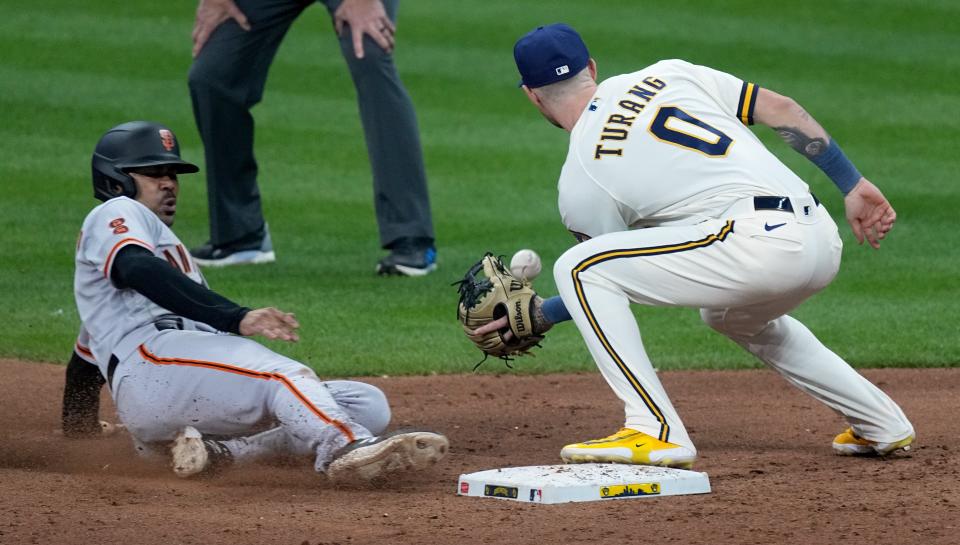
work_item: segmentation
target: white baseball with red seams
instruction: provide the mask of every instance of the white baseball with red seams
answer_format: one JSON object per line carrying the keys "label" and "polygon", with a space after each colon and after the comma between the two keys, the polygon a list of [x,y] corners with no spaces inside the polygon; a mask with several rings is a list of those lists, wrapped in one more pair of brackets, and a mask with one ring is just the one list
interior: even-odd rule
{"label": "white baseball with red seams", "polygon": [[514,254],[510,262],[510,269],[513,275],[522,280],[531,281],[537,277],[542,270],[542,264],[539,255],[534,251],[530,249],[522,249]]}

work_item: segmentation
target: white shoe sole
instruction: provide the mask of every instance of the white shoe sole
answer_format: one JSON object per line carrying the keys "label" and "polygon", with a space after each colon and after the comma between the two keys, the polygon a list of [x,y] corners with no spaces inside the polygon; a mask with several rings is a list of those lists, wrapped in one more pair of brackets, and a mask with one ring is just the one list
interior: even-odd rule
{"label": "white shoe sole", "polygon": [[449,450],[449,443],[446,437],[432,432],[408,432],[395,435],[373,444],[350,451],[331,462],[326,471],[329,478],[334,482],[363,481],[377,483],[392,474],[407,471],[419,471],[429,468],[444,458]]}
{"label": "white shoe sole", "polygon": [[696,454],[687,448],[679,446],[654,450],[650,451],[647,455],[648,461],[642,462],[634,460],[634,452],[628,447],[588,448],[577,448],[569,444],[560,451],[561,458],[567,463],[615,463],[691,469],[696,459]]}
{"label": "white shoe sole", "polygon": [[194,257],[193,260],[199,265],[205,267],[216,268],[236,265],[272,263],[276,260],[274,251],[269,251],[252,250],[236,252],[225,258],[217,260],[207,260]]}
{"label": "white shoe sole", "polygon": [[866,445],[833,442],[832,447],[837,455],[846,456],[886,456],[901,450],[905,452],[910,451],[915,437],[912,435],[899,441],[888,443],[873,443]]}
{"label": "white shoe sole", "polygon": [[847,443],[841,443],[833,442],[832,447],[836,454],[842,456],[860,456],[875,455],[876,453],[872,447],[868,445],[863,445]]}
{"label": "white shoe sole", "polygon": [[696,455],[692,456],[685,454],[681,454],[676,456],[666,455],[658,455],[660,458],[646,462],[634,462],[631,456],[623,456],[615,454],[595,452],[574,452],[565,450],[561,452],[561,457],[565,463],[571,464],[580,463],[614,463],[636,465],[640,465],[691,470],[696,459]]}
{"label": "white shoe sole", "polygon": [[203,443],[201,434],[194,427],[186,426],[177,436],[171,449],[173,471],[178,477],[185,478],[201,473],[207,466],[209,461],[209,455]]}
{"label": "white shoe sole", "polygon": [[386,268],[379,265],[376,268],[376,273],[380,275],[409,276],[415,277],[424,276],[436,270],[437,266],[436,263],[432,263],[425,268],[418,268],[401,265],[394,265],[394,271],[385,271]]}

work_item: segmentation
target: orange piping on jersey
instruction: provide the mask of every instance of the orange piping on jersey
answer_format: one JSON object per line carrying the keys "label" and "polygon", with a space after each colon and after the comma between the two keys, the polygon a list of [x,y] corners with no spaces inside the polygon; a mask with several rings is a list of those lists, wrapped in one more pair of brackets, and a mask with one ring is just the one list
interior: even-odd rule
{"label": "orange piping on jersey", "polygon": [[149,352],[145,346],[141,344],[138,349],[142,357],[152,363],[159,365],[171,365],[203,368],[231,373],[251,378],[266,380],[275,380],[282,384],[313,413],[324,422],[333,426],[345,436],[350,443],[356,439],[351,430],[341,422],[330,417],[310,402],[308,398],[298,390],[292,382],[283,375],[278,373],[267,373],[249,370],[244,368],[222,363],[198,360],[175,358],[161,358]]}
{"label": "orange piping on jersey", "polygon": [[120,248],[129,244],[137,244],[153,252],[153,247],[150,245],[136,238],[125,238],[115,244],[114,246],[110,251],[107,257],[104,268],[104,276],[109,279],[109,274],[111,263],[114,257],[114,255]]}
{"label": "orange piping on jersey", "polygon": [[163,250],[163,253],[168,262],[172,265],[171,266],[180,271],[180,267],[173,255],[167,250]]}
{"label": "orange piping on jersey", "polygon": [[85,356],[90,357],[92,360],[94,357],[90,349],[89,348],[82,345],[78,342],[75,345],[78,352]]}
{"label": "orange piping on jersey", "polygon": [[734,222],[728,220],[719,233],[710,235],[700,240],[671,245],[609,251],[589,257],[574,267],[571,274],[579,303],[599,341],[646,406],[661,425],[658,440],[668,442],[670,429],[661,410],[642,386],[639,381],[612,346],[600,326],[587,301],[579,275],[590,267],[608,260],[627,257],[641,257],[673,253],[709,246],[715,242],[724,240],[733,230]]}
{"label": "orange piping on jersey", "polygon": [[176,248],[179,255],[183,264],[183,273],[190,273],[191,269],[190,260],[185,251],[182,245],[178,244]]}

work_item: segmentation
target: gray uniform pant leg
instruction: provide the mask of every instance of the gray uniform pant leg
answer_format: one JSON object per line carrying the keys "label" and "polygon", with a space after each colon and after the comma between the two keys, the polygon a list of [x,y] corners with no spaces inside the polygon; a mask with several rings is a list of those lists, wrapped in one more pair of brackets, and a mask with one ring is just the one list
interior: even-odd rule
{"label": "gray uniform pant leg", "polygon": [[[378,388],[369,384],[355,381],[338,380],[322,382],[341,409],[349,416],[350,420],[362,426],[375,436],[384,433],[391,419],[391,412],[385,394]],[[299,456],[309,456],[315,454],[310,442],[300,439],[289,433],[281,425],[256,434],[228,439],[220,441],[232,453],[235,463],[244,463],[281,454]]]}
{"label": "gray uniform pant leg", "polygon": [[[386,248],[401,237],[434,238],[434,233],[418,125],[412,101],[400,79],[391,54],[385,52],[368,36],[364,36],[364,59],[356,59],[349,28],[345,28],[339,40],[342,53],[347,63],[356,89],[359,109],[373,175],[374,205],[377,218],[381,245]],[[398,0],[382,0],[390,20],[396,21]],[[340,6],[342,0],[322,0],[331,14]]]}
{"label": "gray uniform pant leg", "polygon": [[196,124],[205,148],[206,173],[211,241],[216,245],[225,245],[263,229],[264,224],[257,178],[257,165],[254,155],[254,120],[249,110],[261,100],[269,68],[283,38],[293,22],[308,4],[297,0],[237,0],[237,5],[246,14],[252,29],[244,32],[232,19],[224,22],[215,30],[191,66],[188,79]]}

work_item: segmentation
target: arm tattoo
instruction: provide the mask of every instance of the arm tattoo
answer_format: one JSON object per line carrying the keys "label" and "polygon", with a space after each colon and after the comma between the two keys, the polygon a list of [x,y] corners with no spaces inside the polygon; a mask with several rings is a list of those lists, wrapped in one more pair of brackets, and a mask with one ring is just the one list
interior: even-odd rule
{"label": "arm tattoo", "polygon": [[532,311],[533,309],[532,317],[533,327],[535,335],[540,335],[552,328],[553,324],[545,315],[543,309],[543,299],[536,295],[535,298],[531,301]]}
{"label": "arm tattoo", "polygon": [[812,160],[823,152],[828,147],[829,143],[828,138],[811,137],[803,133],[799,128],[793,127],[775,127],[776,131],[783,140],[791,147],[799,153]]}

